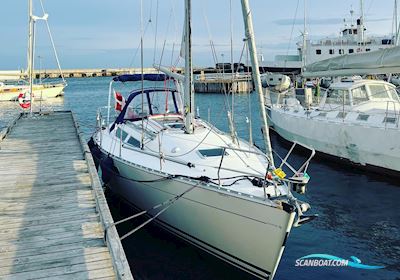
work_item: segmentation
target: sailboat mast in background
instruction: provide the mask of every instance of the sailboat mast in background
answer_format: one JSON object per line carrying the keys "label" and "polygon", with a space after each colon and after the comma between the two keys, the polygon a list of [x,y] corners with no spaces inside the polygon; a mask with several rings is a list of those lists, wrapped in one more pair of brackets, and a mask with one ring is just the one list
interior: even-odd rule
{"label": "sailboat mast in background", "polygon": [[250,10],[248,0],[242,0],[242,8],[245,30],[245,35],[248,42],[252,67],[252,75],[255,86],[255,90],[259,97],[259,108],[261,117],[263,134],[264,142],[267,156],[273,165],[273,160],[272,151],[269,134],[269,131],[265,109],[264,99],[259,68],[257,57],[257,51],[255,42],[251,11]]}
{"label": "sailboat mast in background", "polygon": [[185,19],[184,38],[185,62],[185,68],[184,91],[184,96],[185,110],[184,114],[185,120],[185,133],[192,134],[194,129],[193,124],[194,97],[193,92],[194,92],[193,81],[192,61],[191,38],[191,0],[185,0]]}
{"label": "sailboat mast in background", "polygon": [[33,11],[33,7],[32,0],[28,0],[28,13],[29,17],[28,22],[29,20],[28,43],[28,68],[27,66],[29,81],[29,93],[31,105],[30,110],[31,114],[33,110],[33,76],[34,54],[34,26]]}

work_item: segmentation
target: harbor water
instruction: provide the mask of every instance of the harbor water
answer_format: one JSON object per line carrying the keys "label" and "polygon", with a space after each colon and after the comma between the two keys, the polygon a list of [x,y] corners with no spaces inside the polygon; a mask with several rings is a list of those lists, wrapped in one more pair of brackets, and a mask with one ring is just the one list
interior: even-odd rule
{"label": "harbor water", "polygon": [[[311,212],[319,214],[318,218],[298,228],[293,229],[288,239],[285,251],[278,269],[275,279],[400,279],[400,212],[398,207],[400,196],[400,180],[380,174],[376,174],[322,158],[316,157],[312,162],[308,173],[311,177],[306,194],[302,199],[310,203],[312,207]],[[253,279],[251,276],[188,244],[160,228],[152,224],[147,226],[122,242],[135,279]],[[67,79],[68,86],[65,90],[65,96],[51,101],[43,101],[41,105],[43,110],[71,110],[76,114],[81,128],[88,139],[95,129],[96,109],[107,104],[109,76],[83,79]],[[252,119],[253,139],[258,146],[262,146],[257,98],[255,94],[235,96],[234,116],[238,135],[249,140],[249,124],[245,118]],[[201,118],[208,119],[220,129],[227,132],[226,103],[224,94],[207,94],[195,95],[195,100]],[[385,267],[380,269],[363,269],[351,267],[318,267],[296,266],[296,260],[309,254],[327,254],[350,260],[353,255],[364,264]],[[134,211],[120,199],[107,190],[106,193],[115,221],[128,216]],[[17,103],[3,102],[0,106],[0,129],[18,113],[22,111]],[[276,134],[271,135],[273,147],[280,156],[285,156],[288,146]],[[117,226],[121,236],[142,221],[136,221]],[[305,157],[304,153],[296,153],[293,157],[293,165],[299,164]],[[127,92],[129,88],[128,84],[121,86],[121,92]]]}

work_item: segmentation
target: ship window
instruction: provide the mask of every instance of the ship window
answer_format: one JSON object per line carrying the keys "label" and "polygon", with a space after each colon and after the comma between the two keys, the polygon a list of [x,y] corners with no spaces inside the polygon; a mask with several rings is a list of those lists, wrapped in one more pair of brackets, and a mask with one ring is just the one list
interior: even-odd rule
{"label": "ship window", "polygon": [[327,113],[325,112],[321,112],[317,115],[321,117],[326,117],[327,115]]}
{"label": "ship window", "polygon": [[357,34],[357,29],[354,29],[353,32],[353,34]]}
{"label": "ship window", "polygon": [[139,141],[132,137],[129,137],[128,141],[127,142],[128,144],[133,146],[136,147],[140,148],[141,146],[140,141]]}
{"label": "ship window", "polygon": [[225,155],[227,155],[227,154],[226,150],[224,155],[224,150],[223,148],[215,148],[213,149],[205,149],[199,150],[200,154],[205,157],[215,157]]}
{"label": "ship window", "polygon": [[344,49],[339,49],[339,54],[344,54],[344,52],[345,54]]}
{"label": "ship window", "polygon": [[333,104],[350,105],[349,99],[348,92],[347,90],[329,89],[327,94],[326,103],[329,104]]}
{"label": "ship window", "polygon": [[395,123],[396,122],[396,118],[394,117],[385,117],[383,121],[385,123]]}
{"label": "ship window", "polygon": [[352,35],[352,30],[351,29],[348,30],[350,35],[351,33]]}
{"label": "ship window", "polygon": [[346,117],[347,113],[348,112],[344,112],[342,111],[338,113],[336,117],[339,118],[344,119]]}
{"label": "ship window", "polygon": [[396,100],[394,101],[399,101],[398,95],[396,89],[392,87],[388,87],[388,93],[390,93],[392,99]]}
{"label": "ship window", "polygon": [[357,120],[366,121],[368,120],[369,116],[370,115],[364,114],[359,114],[357,118]]}
{"label": "ship window", "polygon": [[184,126],[184,124],[182,123],[170,123],[172,124],[167,124],[170,128],[179,129],[183,128]]}
{"label": "ship window", "polygon": [[391,44],[391,40],[389,39],[382,39],[382,45],[390,45]]}
{"label": "ship window", "polygon": [[333,55],[334,53],[334,49],[329,49],[329,54]]}
{"label": "ship window", "polygon": [[317,49],[316,52],[317,55],[321,55],[322,52],[321,49]]}
{"label": "ship window", "polygon": [[366,51],[367,52],[371,51],[371,49],[369,48],[367,48]]}
{"label": "ship window", "polygon": [[348,52],[349,50],[349,54],[354,53],[354,49],[349,49]]}
{"label": "ship window", "polygon": [[116,132],[116,136],[119,140],[120,139],[124,140],[127,136],[128,134],[123,130],[119,128],[117,128]]}
{"label": "ship window", "polygon": [[372,84],[374,85],[369,85],[370,93],[372,98],[375,99],[390,99],[389,93],[386,88],[383,84]]}
{"label": "ship window", "polygon": [[368,100],[367,92],[365,86],[361,86],[361,87],[356,88],[352,90],[353,105],[356,105],[360,103]]}

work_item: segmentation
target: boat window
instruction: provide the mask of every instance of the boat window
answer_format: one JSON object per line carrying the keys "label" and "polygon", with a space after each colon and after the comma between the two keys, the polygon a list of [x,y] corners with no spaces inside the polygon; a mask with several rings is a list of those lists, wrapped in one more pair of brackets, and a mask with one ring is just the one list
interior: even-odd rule
{"label": "boat window", "polygon": [[178,113],[175,108],[173,96],[173,93],[169,92],[155,91],[150,93],[150,98],[152,114],[159,114]]}
{"label": "boat window", "polygon": [[140,141],[139,141],[132,137],[129,137],[128,141],[127,142],[128,144],[133,146],[136,147],[140,148],[141,146],[141,145]]}
{"label": "boat window", "polygon": [[346,117],[347,113],[342,111],[338,113],[336,117],[339,118],[344,119]]}
{"label": "boat window", "polygon": [[368,120],[369,116],[370,115],[364,114],[359,114],[357,118],[357,120],[366,121]]}
{"label": "boat window", "polygon": [[[211,149],[205,149],[199,150],[200,154],[205,157],[211,157],[222,156],[224,152],[224,149],[222,148],[215,148]],[[226,150],[224,155],[228,155],[227,154]]]}
{"label": "boat window", "polygon": [[124,119],[132,120],[146,116],[149,114],[149,108],[148,101],[145,94],[141,95],[139,95],[134,98],[133,99],[130,104],[129,104],[125,114]]}
{"label": "boat window", "polygon": [[390,94],[387,90],[385,86],[382,84],[371,84],[369,86],[371,97],[374,99],[390,99]]}
{"label": "boat window", "polygon": [[320,55],[322,53],[321,49],[317,49],[316,52],[317,55]]}
{"label": "boat window", "polygon": [[134,97],[127,107],[126,112],[124,118],[126,120],[132,120],[139,119],[146,116],[151,115],[178,114],[180,113],[181,103],[180,99],[175,93],[168,90],[164,90],[160,89],[160,90],[149,91],[143,94],[139,94]]}
{"label": "boat window", "polygon": [[349,54],[354,53],[354,49],[349,49],[348,52],[349,50]]}
{"label": "boat window", "polygon": [[352,93],[353,105],[356,105],[363,102],[368,101],[367,91],[366,90],[365,86],[360,86],[362,87],[358,87],[352,90]]}
{"label": "boat window", "polygon": [[116,136],[119,140],[120,139],[124,140],[127,136],[128,134],[123,130],[119,128],[117,128],[116,132]]}
{"label": "boat window", "polygon": [[367,52],[371,51],[371,49],[369,48],[367,48],[366,51]]}
{"label": "boat window", "polygon": [[166,124],[171,128],[178,129],[182,129],[184,126],[184,124],[182,123],[169,123],[171,124]]}
{"label": "boat window", "polygon": [[326,117],[327,115],[327,113],[325,112],[321,112],[317,115],[321,117]]}
{"label": "boat window", "polygon": [[385,123],[395,123],[396,122],[396,118],[394,117],[385,117],[383,121]]}
{"label": "boat window", "polygon": [[399,97],[395,88],[389,86],[388,92],[390,93],[392,99],[396,100],[394,101],[399,101]]}
{"label": "boat window", "polygon": [[344,54],[344,52],[345,54],[344,49],[339,49],[339,54]]}
{"label": "boat window", "polygon": [[333,55],[334,53],[334,49],[329,49],[329,54]]}
{"label": "boat window", "polygon": [[327,93],[326,103],[329,104],[339,104],[350,105],[350,102],[347,90],[333,89],[329,89]]}

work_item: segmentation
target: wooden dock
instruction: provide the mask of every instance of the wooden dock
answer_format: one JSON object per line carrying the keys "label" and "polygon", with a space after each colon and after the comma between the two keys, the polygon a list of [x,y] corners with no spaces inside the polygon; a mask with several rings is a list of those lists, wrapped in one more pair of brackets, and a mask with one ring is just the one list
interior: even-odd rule
{"label": "wooden dock", "polygon": [[29,116],[21,115],[10,123],[0,134],[0,279],[31,279],[35,278],[60,279],[133,279],[116,229],[112,226],[105,232],[106,227],[113,222],[89,149],[80,132],[74,117],[70,111]]}

